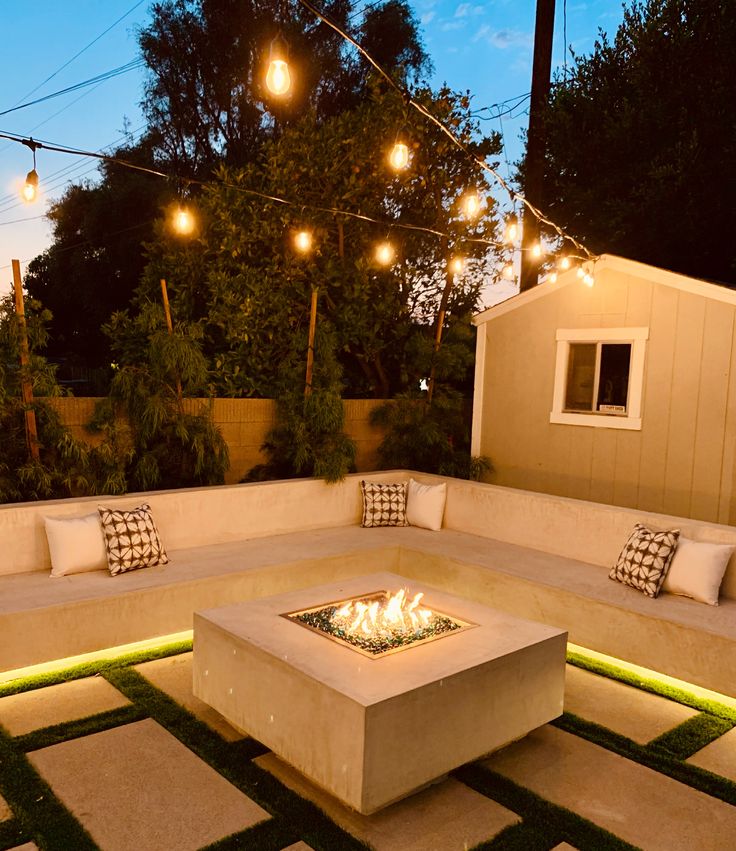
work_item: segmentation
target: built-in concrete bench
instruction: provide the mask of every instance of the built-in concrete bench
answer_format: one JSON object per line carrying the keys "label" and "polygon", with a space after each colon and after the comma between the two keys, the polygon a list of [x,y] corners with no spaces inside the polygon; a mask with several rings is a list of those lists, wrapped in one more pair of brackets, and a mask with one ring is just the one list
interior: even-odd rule
{"label": "built-in concrete bench", "polygon": [[[0,508],[0,671],[190,629],[193,611],[386,569],[522,616],[567,629],[572,642],[736,697],[736,568],[728,566],[719,608],[663,593],[656,601],[607,579],[607,573],[636,521],[660,528],[679,527],[684,535],[697,540],[736,544],[736,528],[481,484],[414,474],[424,482],[448,481],[448,494],[443,531],[435,532],[414,528],[360,528],[360,475],[336,485],[304,480],[5,506]],[[129,507],[149,501],[170,559],[170,564],[111,577],[104,571],[51,579],[43,516],[76,516],[95,510],[97,504]],[[397,481],[409,478],[405,470],[368,475],[371,480]]]}

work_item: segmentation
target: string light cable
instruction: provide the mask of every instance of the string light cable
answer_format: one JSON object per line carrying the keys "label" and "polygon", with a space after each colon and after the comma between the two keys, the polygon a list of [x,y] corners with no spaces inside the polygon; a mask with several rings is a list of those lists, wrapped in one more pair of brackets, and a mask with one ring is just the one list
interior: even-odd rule
{"label": "string light cable", "polygon": [[[271,203],[332,215],[338,215],[387,228],[399,229],[431,235],[461,243],[473,243],[495,248],[504,248],[506,243],[481,237],[459,236],[438,229],[394,220],[382,220],[361,213],[328,206],[310,205],[251,189],[223,180],[206,181],[198,179],[175,177],[159,170],[133,163],[127,160],[98,151],[94,152],[34,139],[33,144],[37,149],[96,159],[164,179],[177,186],[180,184],[202,186],[218,185]],[[0,132],[0,139],[27,145],[31,141],[16,134]]]}
{"label": "string light cable", "polygon": [[541,223],[552,229],[561,239],[570,243],[589,260],[595,259],[595,255],[578,240],[553,221],[521,194],[515,190],[508,183],[486,160],[472,152],[453,132],[446,124],[412,96],[410,91],[401,85],[351,36],[308,0],[297,0],[302,6],[337,32],[344,39],[353,46],[393,89],[399,93],[407,105],[413,108],[444,133],[457,147],[482,170],[488,172],[507,193],[512,203],[518,201]]}

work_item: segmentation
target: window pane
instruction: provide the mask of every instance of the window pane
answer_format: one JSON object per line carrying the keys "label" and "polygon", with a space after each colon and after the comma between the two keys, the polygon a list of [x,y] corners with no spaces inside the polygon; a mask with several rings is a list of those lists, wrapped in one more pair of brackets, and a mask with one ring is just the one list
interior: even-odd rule
{"label": "window pane", "polygon": [[625,413],[627,409],[628,388],[631,357],[631,344],[602,344],[601,351],[600,372],[597,405],[597,410],[612,413]]}
{"label": "window pane", "polygon": [[596,343],[571,343],[569,347],[569,353],[565,405],[565,410],[582,411],[593,411],[593,392],[595,379]]}

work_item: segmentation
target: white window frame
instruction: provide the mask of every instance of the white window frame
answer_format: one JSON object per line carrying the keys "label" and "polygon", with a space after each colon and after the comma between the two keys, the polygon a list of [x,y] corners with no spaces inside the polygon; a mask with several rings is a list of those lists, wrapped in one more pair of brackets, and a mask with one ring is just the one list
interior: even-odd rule
{"label": "white window frame", "polygon": [[[630,430],[641,430],[641,413],[646,343],[649,336],[649,327],[619,328],[559,329],[556,334],[557,347],[552,410],[550,414],[550,423]],[[571,343],[630,343],[632,347],[629,376],[627,411],[625,415],[602,412],[570,412],[564,410],[567,383],[568,365]],[[599,378],[596,373],[596,385]]]}

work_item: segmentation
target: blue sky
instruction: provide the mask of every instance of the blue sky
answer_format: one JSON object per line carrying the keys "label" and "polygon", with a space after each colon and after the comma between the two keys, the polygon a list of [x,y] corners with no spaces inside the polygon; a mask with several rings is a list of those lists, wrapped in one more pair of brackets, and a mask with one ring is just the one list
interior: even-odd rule
{"label": "blue sky", "polygon": [[[0,64],[0,112],[121,66],[137,57],[136,28],[148,22],[150,2],[130,0],[35,0],[0,0],[0,24],[4,36]],[[415,0],[412,5],[422,25],[423,37],[435,67],[434,84],[447,82],[452,88],[471,91],[476,110],[528,92],[530,87],[535,4],[529,0],[492,0],[469,2],[442,0]],[[139,104],[143,75],[138,69],[95,86],[0,116],[0,130],[88,150],[107,147],[121,138],[126,120],[133,131],[143,126]],[[95,163],[45,151],[37,152],[37,167],[43,192],[39,204],[25,205],[17,195],[33,160],[29,149],[0,140],[0,276],[1,289],[10,278],[10,258],[27,261],[50,245],[50,228],[42,217],[50,201],[58,197],[71,180],[95,179]],[[623,17],[620,0],[571,1],[567,5],[567,44],[581,54],[591,49],[600,26],[612,35]],[[513,115],[483,123],[486,128],[503,131],[510,163],[520,155],[519,133],[528,120],[522,108]],[[553,65],[561,66],[564,54],[562,0],[557,1]],[[73,57],[101,35],[95,43],[70,62]]]}

